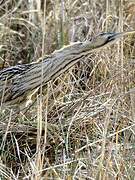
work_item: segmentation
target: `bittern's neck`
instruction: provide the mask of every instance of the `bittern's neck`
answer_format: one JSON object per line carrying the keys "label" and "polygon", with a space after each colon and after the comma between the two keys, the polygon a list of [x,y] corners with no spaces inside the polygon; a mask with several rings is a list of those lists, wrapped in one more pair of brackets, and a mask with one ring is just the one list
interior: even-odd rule
{"label": "bittern's neck", "polygon": [[89,54],[89,52],[94,51],[94,50],[99,48],[101,46],[98,46],[92,42],[90,41],[86,41],[84,42],[78,42],[68,45],[70,46],[63,47],[63,48],[59,50],[54,52],[53,54],[54,56],[60,54],[58,55],[62,54],[61,55],[63,54],[64,56],[67,55],[72,55],[70,54],[77,55]]}
{"label": "bittern's neck", "polygon": [[95,42],[89,41],[87,41],[83,43],[81,48],[82,54],[84,51],[87,55],[88,52],[96,51],[95,50],[105,46],[105,42],[104,41],[102,45],[101,45]]}

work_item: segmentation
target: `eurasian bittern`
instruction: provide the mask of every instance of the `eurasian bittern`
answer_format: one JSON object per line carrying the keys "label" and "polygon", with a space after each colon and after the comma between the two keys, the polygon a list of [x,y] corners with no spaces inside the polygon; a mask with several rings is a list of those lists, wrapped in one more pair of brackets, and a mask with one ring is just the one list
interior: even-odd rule
{"label": "eurasian bittern", "polygon": [[61,49],[57,51],[56,51],[49,56],[45,58],[44,58],[42,62],[34,63],[23,65],[19,65],[1,70],[0,73],[0,100],[1,106],[4,105],[13,105],[18,104],[28,99],[26,97],[36,89],[42,85],[43,86],[49,81],[59,76],[59,75],[67,70],[83,58],[88,55],[92,52],[104,47],[110,44],[115,42],[118,39],[122,37],[131,33],[135,33],[135,31],[129,31],[131,32],[113,33],[102,33],[93,38],[91,41],[87,40],[88,41],[74,43]]}

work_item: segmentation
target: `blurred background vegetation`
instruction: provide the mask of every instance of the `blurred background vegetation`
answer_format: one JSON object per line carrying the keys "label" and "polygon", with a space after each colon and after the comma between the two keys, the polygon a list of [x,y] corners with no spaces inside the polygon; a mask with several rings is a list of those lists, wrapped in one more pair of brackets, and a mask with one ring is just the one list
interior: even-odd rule
{"label": "blurred background vegetation", "polygon": [[[39,96],[36,96],[33,104],[24,112],[17,113],[9,108],[1,112],[0,127],[1,154],[0,157],[0,174],[1,179],[98,179],[128,179],[132,180],[135,176],[135,88],[135,36],[132,35],[123,39],[114,45],[103,50],[98,53],[92,54],[83,61],[78,63],[67,72],[63,74],[53,82],[49,82],[43,92],[42,103]],[[36,62],[53,52],[72,42],[89,40],[94,36],[102,32],[120,32],[124,31],[135,30],[135,4],[134,0],[35,0],[0,0],[0,69],[20,64],[24,64]]]}

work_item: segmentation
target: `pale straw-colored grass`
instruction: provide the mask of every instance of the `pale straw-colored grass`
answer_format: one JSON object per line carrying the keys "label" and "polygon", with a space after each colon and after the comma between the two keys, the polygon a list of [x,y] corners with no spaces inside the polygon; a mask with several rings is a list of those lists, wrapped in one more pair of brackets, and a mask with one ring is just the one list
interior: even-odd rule
{"label": "pale straw-colored grass", "polygon": [[[135,85],[135,59],[134,36],[129,36],[114,45],[88,57],[85,61],[78,63],[67,72],[63,74],[53,81],[49,82],[44,90],[41,85],[38,96],[33,97],[34,101],[30,107],[21,112],[10,108],[0,111],[0,125],[1,153],[0,160],[0,178],[7,179],[89,179],[134,179],[135,175],[134,157],[135,157],[135,111],[134,107]],[[98,0],[93,1],[81,0],[69,1],[61,0],[53,0],[39,1],[41,0],[15,1],[9,0],[1,2],[0,9],[0,68],[8,67],[16,64],[33,62],[43,58],[43,57],[73,40],[85,40],[85,37],[89,38],[103,31],[126,31],[135,29],[135,2],[111,0],[102,1]]]}

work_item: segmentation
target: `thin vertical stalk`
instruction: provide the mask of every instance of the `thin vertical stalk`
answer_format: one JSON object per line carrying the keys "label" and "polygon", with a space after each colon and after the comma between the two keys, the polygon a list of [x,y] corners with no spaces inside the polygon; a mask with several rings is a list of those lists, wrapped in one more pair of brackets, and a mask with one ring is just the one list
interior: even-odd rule
{"label": "thin vertical stalk", "polygon": [[[123,66],[124,62],[123,47],[123,37],[122,39],[119,43],[119,47],[120,47],[119,51],[119,55],[121,66],[121,76],[122,82],[123,82],[124,82],[124,74],[123,69],[124,71],[124,64]],[[120,0],[119,11],[119,31],[122,32],[123,32],[123,0]],[[123,83],[122,84],[121,88],[122,87],[121,91],[122,90],[123,91],[123,87],[124,89],[123,84]]]}

